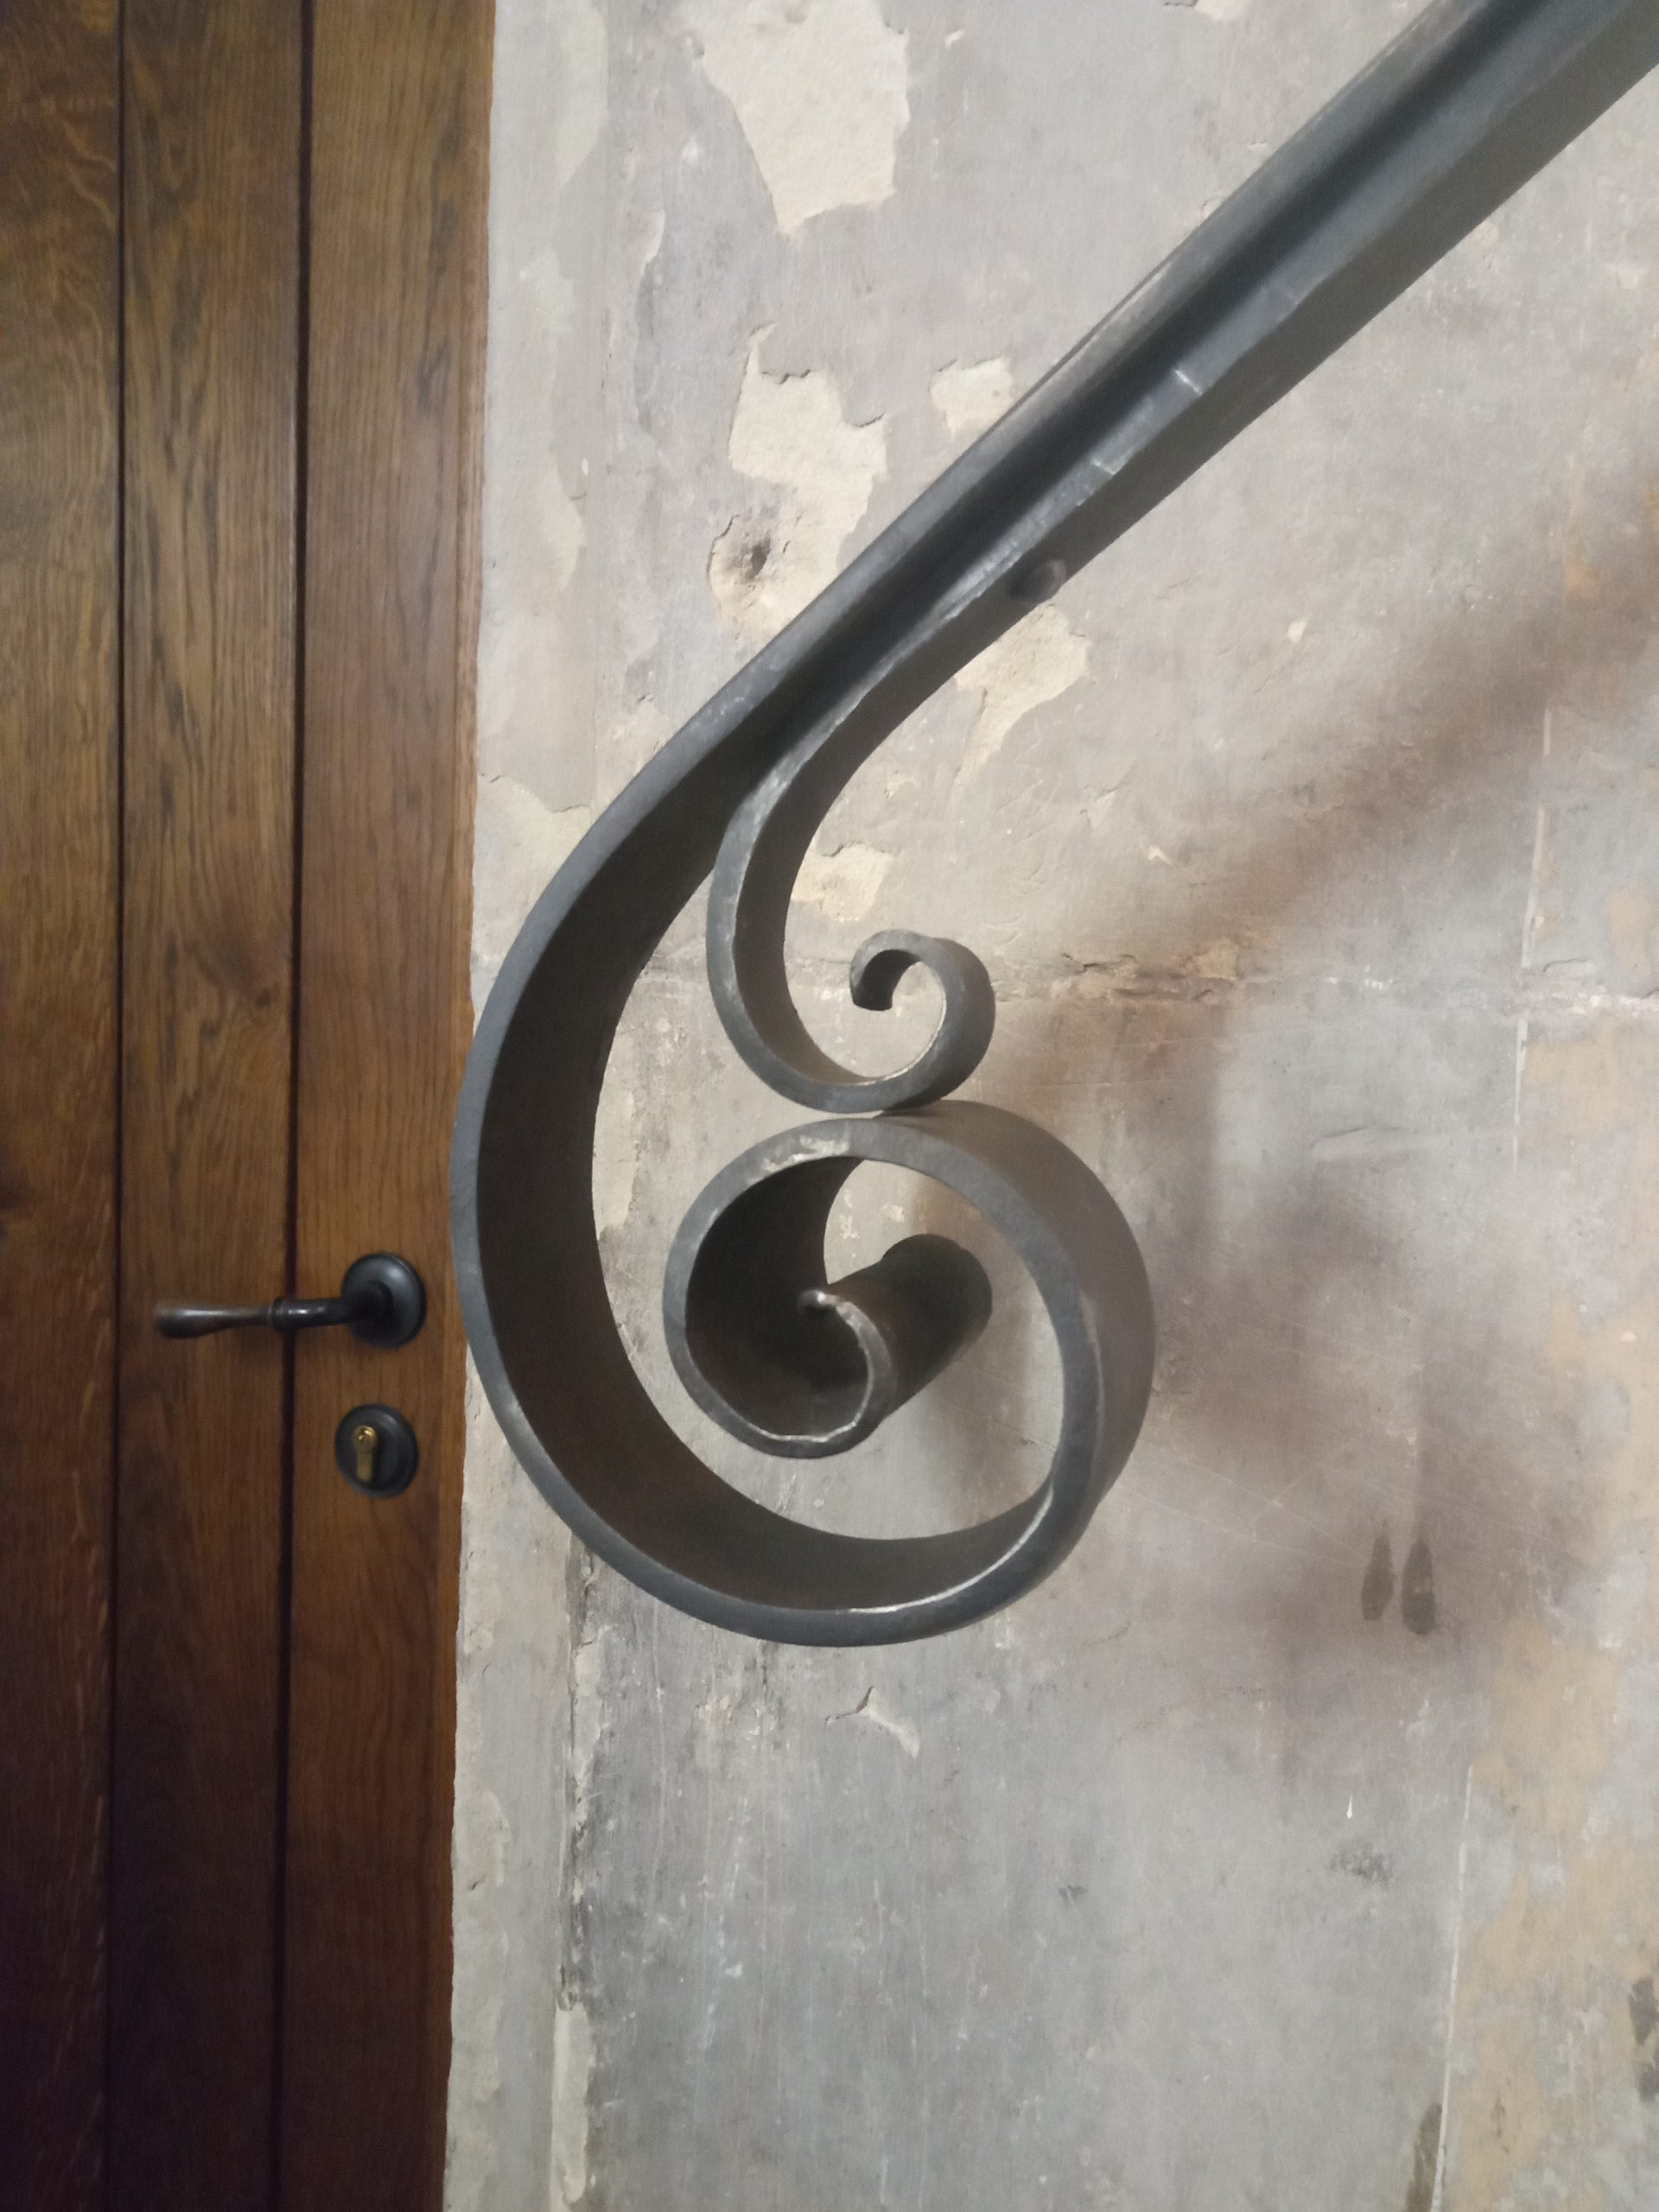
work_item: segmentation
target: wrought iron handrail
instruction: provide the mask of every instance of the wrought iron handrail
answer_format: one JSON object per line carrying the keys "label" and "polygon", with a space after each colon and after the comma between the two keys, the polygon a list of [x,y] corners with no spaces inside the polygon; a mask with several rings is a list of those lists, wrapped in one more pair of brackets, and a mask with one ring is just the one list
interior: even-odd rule
{"label": "wrought iron handrail", "polygon": [[[1328,357],[1659,61],[1659,0],[1437,0],[690,720],[603,814],[541,897],[506,960],[480,1022],[459,1109],[453,1160],[454,1231],[462,1315],[486,1393],[523,1466],[580,1537],[635,1582],[696,1616],[766,1638],[832,1644],[899,1641],[970,1622],[1027,1590],[1070,1550],[1136,1440],[1151,1385],[1154,1320],[1144,1268],[1128,1224],[1087,1168],[1052,1137],[993,1106],[946,1101],[985,1052],[995,1009],[988,976],[966,947],[897,930],[868,939],[851,964],[853,1001],[883,1009],[907,968],[932,972],[944,1010],[927,1048],[896,1073],[868,1078],[838,1065],[810,1038],[790,995],[783,944],[792,885],[816,829],[858,766],[930,695]],[[859,1161],[894,1161],[955,1189],[1007,1237],[1036,1282],[1058,1340],[1063,1382],[1059,1442],[1035,1496],[975,1528],[885,1541],[807,1528],[719,1480],[658,1411],[625,1351],[604,1283],[591,1188],[594,1124],[607,1058],[629,992],[665,931],[710,873],[707,958],[713,999],[736,1050],[776,1092],[827,1116],[759,1145],[717,1177],[691,1208],[671,1251],[664,1301],[671,1351],[693,1396],[732,1433],[777,1453],[815,1455],[855,1443],[974,1338],[988,1301],[977,1263],[944,1237],[908,1237],[873,1267],[829,1283],[823,1234],[835,1196]]]}

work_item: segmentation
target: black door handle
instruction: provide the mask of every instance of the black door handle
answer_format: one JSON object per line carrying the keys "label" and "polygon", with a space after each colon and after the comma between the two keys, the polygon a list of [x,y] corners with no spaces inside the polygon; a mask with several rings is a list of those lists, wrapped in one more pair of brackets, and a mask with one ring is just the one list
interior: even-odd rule
{"label": "black door handle", "polygon": [[265,1326],[281,1332],[337,1325],[347,1325],[360,1341],[384,1350],[404,1344],[418,1332],[425,1316],[425,1293],[420,1276],[406,1261],[393,1254],[378,1253],[360,1256],[347,1267],[337,1296],[314,1299],[281,1298],[267,1305],[238,1306],[173,1302],[156,1306],[154,1318],[159,1333],[171,1338],[197,1338],[238,1327]]}

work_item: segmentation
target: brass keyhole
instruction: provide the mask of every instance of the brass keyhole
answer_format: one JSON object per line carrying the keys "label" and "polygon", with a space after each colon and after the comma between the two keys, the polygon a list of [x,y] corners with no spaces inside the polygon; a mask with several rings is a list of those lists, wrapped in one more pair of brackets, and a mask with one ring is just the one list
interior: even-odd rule
{"label": "brass keyhole", "polygon": [[394,1408],[380,1403],[365,1403],[350,1408],[341,1418],[334,1431],[334,1458],[340,1475],[358,1493],[381,1501],[395,1498],[405,1490],[416,1474],[419,1456],[416,1438],[407,1421]]}
{"label": "brass keyhole", "polygon": [[353,1443],[355,1456],[355,1478],[360,1487],[372,1488],[374,1483],[376,1455],[379,1441],[378,1432],[373,1425],[365,1422],[358,1425],[353,1431]]}

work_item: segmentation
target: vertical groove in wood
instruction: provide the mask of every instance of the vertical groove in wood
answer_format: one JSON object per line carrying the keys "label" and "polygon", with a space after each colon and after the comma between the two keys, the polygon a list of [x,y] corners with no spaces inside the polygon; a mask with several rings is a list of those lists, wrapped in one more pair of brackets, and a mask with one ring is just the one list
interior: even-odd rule
{"label": "vertical groove in wood", "polygon": [[149,1314],[160,1297],[260,1301],[282,1289],[288,1259],[296,679],[295,580],[299,232],[300,0],[126,0],[124,29],[125,782],[121,1353],[111,1956],[111,2206],[251,2212],[270,2200],[283,1603],[284,1366],[282,1345],[262,1332],[174,1344],[156,1338]]}
{"label": "vertical groove in wood", "polygon": [[0,1787],[0,2206],[28,2212],[88,2212],[101,2202],[104,2176],[110,1535],[114,1363],[118,785],[118,67],[114,0],[10,0],[0,15],[0,1611],[6,1663]]}
{"label": "vertical groove in wood", "polygon": [[[450,1806],[464,1351],[448,1263],[446,1154],[469,1021],[467,972],[476,587],[476,421],[489,20],[480,0],[434,10],[412,0],[317,0],[313,63],[304,798],[297,1209],[299,1264],[308,1280],[328,1280],[358,1251],[387,1245],[408,1254],[428,1281],[430,1318],[413,1345],[380,1356],[347,1340],[308,1345],[296,1371],[282,2202],[295,2212],[333,2203],[405,2212],[440,2203],[448,2034]],[[378,1399],[411,1421],[423,1456],[416,1483],[398,1499],[374,1503],[348,1491],[331,1461],[334,1427],[352,1404]]]}

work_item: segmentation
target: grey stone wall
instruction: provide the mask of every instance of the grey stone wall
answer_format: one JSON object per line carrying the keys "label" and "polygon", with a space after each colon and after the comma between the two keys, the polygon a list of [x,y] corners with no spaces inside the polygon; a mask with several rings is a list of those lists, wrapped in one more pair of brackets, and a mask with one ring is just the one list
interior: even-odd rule
{"label": "grey stone wall", "polygon": [[[962,937],[991,966],[1002,1011],[976,1090],[1057,1132],[1103,1175],[1143,1241],[1161,1319],[1160,1379],[1143,1444],[1077,1554],[1008,1615],[928,1646],[847,1655],[750,1645],[666,1612],[572,1548],[476,1408],[466,1491],[449,2202],[455,2212],[582,2204],[592,2212],[1608,2212],[1659,2205],[1659,84],[1645,86],[1268,419],[938,698],[859,775],[802,874],[791,941],[804,1009],[860,1065],[893,1065],[927,1009],[861,1017],[843,1004],[847,953],[886,923]],[[1380,0],[497,0],[476,967],[480,1002],[521,914],[589,820],[686,715],[1414,11]],[[971,1357],[846,1461],[766,1464],[703,1423],[671,1378],[656,1319],[664,1253],[689,1198],[747,1141],[800,1118],[739,1068],[708,1006],[694,912],[639,988],[608,1076],[594,1185],[618,1317],[670,1414],[721,1471],[804,1517],[892,1533],[980,1513],[1039,1479],[1053,1427],[1052,1360],[1027,1294],[995,1250],[997,1320]],[[946,1213],[935,1194],[867,1174],[835,1231],[849,1259]]]}

